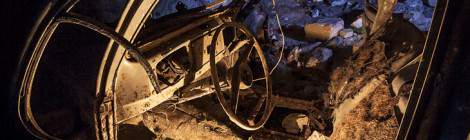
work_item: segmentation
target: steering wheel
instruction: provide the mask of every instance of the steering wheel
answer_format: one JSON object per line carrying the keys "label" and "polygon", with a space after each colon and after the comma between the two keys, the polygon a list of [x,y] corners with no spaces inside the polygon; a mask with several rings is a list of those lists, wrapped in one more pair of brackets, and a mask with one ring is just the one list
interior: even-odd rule
{"label": "steering wheel", "polygon": [[224,24],[216,31],[209,50],[210,56],[211,76],[216,95],[223,109],[228,116],[230,120],[240,127],[246,130],[256,130],[260,128],[265,124],[269,117],[273,108],[272,99],[272,89],[269,74],[269,67],[262,49],[255,38],[244,25],[236,22],[229,22]]}

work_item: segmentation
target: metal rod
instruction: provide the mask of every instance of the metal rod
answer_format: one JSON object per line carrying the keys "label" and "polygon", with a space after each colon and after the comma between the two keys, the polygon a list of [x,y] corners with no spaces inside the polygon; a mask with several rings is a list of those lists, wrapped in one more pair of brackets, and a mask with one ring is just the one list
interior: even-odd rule
{"label": "metal rod", "polygon": [[150,65],[146,59],[143,56],[130,42],[120,35],[109,28],[108,28],[100,23],[83,16],[76,14],[71,14],[61,17],[59,17],[56,22],[59,23],[67,23],[79,25],[88,28],[97,32],[115,41],[127,51],[130,53],[133,58],[138,61],[145,70],[149,79],[150,80],[155,91],[160,92],[160,85],[158,79],[157,81],[157,76],[153,71]]}

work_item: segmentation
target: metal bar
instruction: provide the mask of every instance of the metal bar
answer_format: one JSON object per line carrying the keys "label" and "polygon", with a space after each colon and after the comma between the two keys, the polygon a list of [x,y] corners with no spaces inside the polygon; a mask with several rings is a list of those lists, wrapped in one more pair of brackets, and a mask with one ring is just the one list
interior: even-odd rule
{"label": "metal bar", "polygon": [[190,31],[197,27],[206,23],[217,18],[221,15],[225,13],[228,10],[224,10],[224,11],[211,15],[204,17],[193,22],[175,31],[169,33],[161,37],[157,38],[156,39],[138,46],[139,51],[144,52],[148,51],[163,44],[164,43],[169,41],[174,38],[178,37],[182,34],[186,32]]}
{"label": "metal bar", "polygon": [[207,90],[203,92],[192,96],[181,98],[180,97],[176,103],[177,104],[185,103],[186,102],[196,99],[200,98],[213,93],[216,90]]}
{"label": "metal bar", "polygon": [[296,110],[300,110],[313,111],[317,113],[319,113],[321,112],[318,108],[314,107],[314,103],[311,101],[304,100],[287,97],[273,96],[273,102],[275,107],[279,107],[291,109]]}

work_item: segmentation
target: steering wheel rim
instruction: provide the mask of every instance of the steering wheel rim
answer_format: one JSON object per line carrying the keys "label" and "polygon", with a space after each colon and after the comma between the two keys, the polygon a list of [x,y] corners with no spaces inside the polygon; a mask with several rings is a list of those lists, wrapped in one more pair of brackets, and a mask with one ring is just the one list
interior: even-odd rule
{"label": "steering wheel rim", "polygon": [[[216,31],[209,50],[210,56],[211,76],[215,90],[215,93],[224,111],[227,115],[231,121],[243,129],[251,131],[259,129],[266,123],[271,113],[273,108],[272,99],[272,90],[270,78],[269,73],[269,67],[267,63],[266,59],[260,46],[254,37],[245,26],[239,23],[235,22],[229,22],[224,24]],[[216,53],[217,41],[221,34],[224,29],[229,28],[227,27],[232,27],[241,31],[249,38],[249,42],[244,42],[251,45],[257,53],[261,62],[263,70],[264,75],[265,87],[265,94],[263,99],[258,100],[258,105],[259,102],[264,103],[264,107],[263,114],[257,122],[254,122],[254,118],[251,120],[242,120],[227,102],[219,84],[219,75],[218,70],[215,59],[216,59]],[[231,89],[231,94],[237,93],[237,97],[238,97],[240,85],[237,84],[236,90]],[[236,80],[232,80],[231,85],[241,81],[238,77]],[[238,73],[239,77],[239,70],[235,71],[232,71],[232,75]],[[236,67],[239,67],[240,61],[237,61]],[[245,43],[241,45],[246,45]]]}

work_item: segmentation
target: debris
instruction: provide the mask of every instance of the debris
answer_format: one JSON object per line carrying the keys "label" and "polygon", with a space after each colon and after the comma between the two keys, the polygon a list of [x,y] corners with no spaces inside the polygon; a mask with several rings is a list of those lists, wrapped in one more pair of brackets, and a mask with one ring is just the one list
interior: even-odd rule
{"label": "debris", "polygon": [[333,55],[333,51],[331,49],[323,47],[317,47],[322,43],[319,42],[312,44],[301,47],[295,47],[289,54],[287,58],[287,62],[291,64],[295,64],[298,67],[302,67],[316,69],[324,70],[326,67],[327,62],[331,59]]}
{"label": "debris", "polygon": [[305,62],[305,67],[308,68],[315,68],[324,70],[326,67],[326,62],[328,62],[333,55],[333,53],[331,49],[322,47],[317,47],[312,53],[312,57],[309,57],[306,63]]}
{"label": "debris", "polygon": [[330,0],[330,5],[333,6],[344,6],[342,5],[346,4],[347,0]]}
{"label": "debris", "polygon": [[323,47],[319,47],[315,49],[312,55],[316,58],[317,58],[321,61],[319,62],[325,62],[327,61],[332,57],[333,53],[331,49]]}
{"label": "debris", "polygon": [[322,17],[337,18],[338,18],[343,15],[344,11],[343,7],[341,6],[332,6],[322,3],[314,6],[314,9],[316,9],[320,10],[320,13]]}
{"label": "debris", "polygon": [[407,5],[403,4],[405,3],[398,2],[395,7],[393,11],[393,13],[404,13],[407,9]]}
{"label": "debris", "polygon": [[343,47],[353,46],[355,44],[360,40],[362,39],[362,35],[358,35],[354,33],[353,32],[353,36],[346,38],[340,37],[336,37],[330,40],[330,41],[327,45],[327,46],[340,47],[340,48]]}
{"label": "debris", "polygon": [[266,19],[266,13],[264,13],[257,5],[247,17],[244,22],[249,28],[250,30],[251,31],[256,35],[262,34],[262,30],[263,24]]}
{"label": "debris", "polygon": [[326,136],[316,131],[314,131],[307,140],[329,140],[329,137]]}
{"label": "debris", "polygon": [[403,17],[412,23],[422,31],[428,31],[431,24],[432,17],[433,11],[433,7],[435,7],[436,0],[424,0],[424,4],[422,0],[406,0],[403,2],[398,2],[395,7],[393,13],[399,13],[403,14]]}
{"label": "debris", "polygon": [[396,101],[390,94],[388,88],[385,84],[380,84],[376,89],[368,98],[363,99],[351,112],[347,114],[343,120],[339,125],[335,125],[333,132],[330,136],[331,139],[394,139],[398,131],[399,124],[395,115],[394,114]]}
{"label": "debris", "polygon": [[423,15],[423,11],[410,11],[404,14],[404,18],[406,18],[407,19],[422,31],[426,31],[429,30],[429,29],[431,22],[432,19],[427,17],[425,17],[424,13]]}
{"label": "debris", "polygon": [[346,9],[347,8],[350,8],[350,10],[362,10],[364,9],[364,5],[365,5],[363,0],[348,0],[347,5]]}
{"label": "debris", "polygon": [[322,41],[328,40],[336,36],[337,36],[339,31],[344,28],[344,22],[342,19],[338,18],[323,18],[325,19],[321,19],[316,23],[306,24],[304,27],[305,35],[306,39],[310,41],[317,40],[324,40]]}
{"label": "debris", "polygon": [[289,63],[293,63],[298,61],[299,59],[300,54],[301,50],[299,47],[296,47],[293,49],[292,50],[287,57],[287,62]]}
{"label": "debris", "polygon": [[347,99],[342,103],[340,105],[337,109],[334,110],[333,114],[335,119],[334,122],[334,126],[336,126],[341,123],[341,122],[346,115],[347,114],[357,106],[361,101],[362,100],[366,98],[373,92],[374,92],[377,87],[383,83],[385,79],[385,75],[381,75],[373,79],[366,85],[360,89],[359,93],[356,94],[353,98]]}
{"label": "debris", "polygon": [[263,11],[268,14],[268,28],[271,28],[277,30],[278,27],[275,15],[275,13],[279,13],[279,19],[281,23],[282,26],[290,26],[294,25],[298,26],[315,21],[308,13],[309,10],[296,0],[276,0],[276,5],[275,9],[273,9],[272,0],[260,0],[260,6]]}
{"label": "debris", "polygon": [[288,63],[297,62],[301,61],[301,57],[302,57],[307,54],[307,53],[311,51],[321,44],[322,43],[318,42],[316,43],[315,43],[303,46],[304,47],[295,47],[290,53],[287,58]]}
{"label": "debris", "polygon": [[282,126],[288,133],[297,134],[303,131],[303,126],[307,125],[308,127],[308,123],[309,121],[307,115],[298,113],[292,113],[288,115],[282,120]]}
{"label": "debris", "polygon": [[313,9],[311,12],[311,16],[314,17],[318,17],[320,15],[320,11],[317,9]]}
{"label": "debris", "polygon": [[425,0],[424,2],[428,5],[432,7],[435,7],[437,3],[437,0]]}
{"label": "debris", "polygon": [[342,29],[339,33],[340,36],[344,38],[348,38],[353,36],[354,34],[353,30],[351,29]]}
{"label": "debris", "polygon": [[311,112],[319,113],[321,112],[320,109],[319,109],[315,107],[313,102],[311,101],[304,100],[292,98],[287,97],[273,96],[273,101],[276,107],[286,108],[296,110],[313,111]]}
{"label": "debris", "polygon": [[255,134],[249,137],[248,140],[256,140],[261,139],[259,140],[280,139],[299,140],[305,139],[304,138],[299,136],[282,132],[272,130],[263,128],[262,128],[255,132]]}
{"label": "debris", "polygon": [[362,18],[359,18],[357,19],[353,22],[351,23],[351,27],[353,27],[357,29],[358,29],[363,27],[363,23]]}
{"label": "debris", "polygon": [[[330,136],[331,139],[393,139],[398,129],[398,125],[394,111],[397,99],[390,95],[388,87],[388,82],[385,81],[389,64],[388,60],[385,56],[385,43],[377,40],[368,40],[371,44],[365,43],[362,48],[356,51],[354,57],[345,61],[345,65],[337,67],[332,73],[330,85],[328,89],[331,93],[329,97],[331,106],[343,109],[335,109],[335,113],[333,128],[333,132]],[[365,91],[370,93],[363,99],[359,94],[365,93]],[[339,114],[344,114],[341,118]],[[353,109],[348,109],[349,106]],[[338,114],[338,112],[343,112]]]}
{"label": "debris", "polygon": [[[304,46],[309,44],[306,42],[300,41],[289,37],[285,37],[285,47],[289,49],[290,49],[294,46]],[[280,44],[276,46],[282,46],[280,45],[281,41],[280,41],[275,42]]]}
{"label": "debris", "polygon": [[366,41],[367,40],[361,40],[359,41],[352,46],[352,52],[354,53],[358,51],[360,47],[364,45]]}

